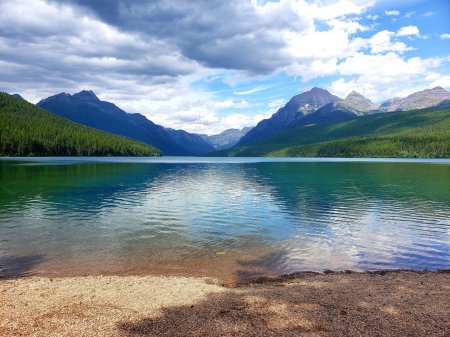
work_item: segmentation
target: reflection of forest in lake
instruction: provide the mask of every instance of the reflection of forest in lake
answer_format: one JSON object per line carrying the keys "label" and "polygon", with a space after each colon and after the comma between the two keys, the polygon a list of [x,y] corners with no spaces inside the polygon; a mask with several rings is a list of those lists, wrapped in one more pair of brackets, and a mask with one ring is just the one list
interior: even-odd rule
{"label": "reflection of forest in lake", "polygon": [[172,262],[200,258],[224,251],[236,256],[256,256],[262,252],[278,257],[271,262],[280,272],[309,269],[449,268],[450,226],[450,166],[445,164],[327,162],[277,163],[247,163],[238,163],[85,163],[64,164],[0,161],[0,234],[2,241],[0,252],[0,266],[7,270],[19,257],[38,256],[50,266],[53,260],[73,259],[80,264],[114,265],[114,261],[151,260],[153,264],[159,259]]}

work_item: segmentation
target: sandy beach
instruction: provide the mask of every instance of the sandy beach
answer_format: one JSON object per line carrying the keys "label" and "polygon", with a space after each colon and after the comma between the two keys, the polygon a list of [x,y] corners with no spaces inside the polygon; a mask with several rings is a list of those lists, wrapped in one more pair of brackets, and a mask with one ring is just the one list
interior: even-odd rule
{"label": "sandy beach", "polygon": [[46,277],[29,277],[0,280],[0,336],[7,336],[253,336],[450,336],[450,273],[396,271],[376,273],[332,273],[326,274],[300,273],[274,280],[261,279],[256,282],[232,288],[225,287],[217,280],[209,278],[169,277],[157,276],[96,276],[52,278]]}

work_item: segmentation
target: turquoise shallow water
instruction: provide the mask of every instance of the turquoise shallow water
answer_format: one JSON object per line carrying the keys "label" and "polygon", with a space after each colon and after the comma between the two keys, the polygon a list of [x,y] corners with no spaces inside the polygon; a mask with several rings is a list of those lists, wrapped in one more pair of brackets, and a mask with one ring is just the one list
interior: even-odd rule
{"label": "turquoise shallow water", "polygon": [[227,277],[232,274],[238,277],[268,275],[304,270],[369,270],[403,268],[412,269],[450,269],[450,160],[373,160],[162,157],[158,158],[18,158],[0,160],[0,274],[4,277],[38,274],[59,275],[112,273],[126,274],[135,273],[193,274]]}

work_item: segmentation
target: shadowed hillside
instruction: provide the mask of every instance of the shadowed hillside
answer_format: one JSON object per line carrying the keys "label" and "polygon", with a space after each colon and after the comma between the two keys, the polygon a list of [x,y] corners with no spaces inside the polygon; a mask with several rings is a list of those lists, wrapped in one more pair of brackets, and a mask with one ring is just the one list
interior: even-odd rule
{"label": "shadowed hillside", "polygon": [[77,124],[46,111],[22,99],[0,92],[0,155],[17,156],[26,156],[30,155],[37,156],[153,156],[160,155],[160,151],[152,146],[126,138],[114,135]]}

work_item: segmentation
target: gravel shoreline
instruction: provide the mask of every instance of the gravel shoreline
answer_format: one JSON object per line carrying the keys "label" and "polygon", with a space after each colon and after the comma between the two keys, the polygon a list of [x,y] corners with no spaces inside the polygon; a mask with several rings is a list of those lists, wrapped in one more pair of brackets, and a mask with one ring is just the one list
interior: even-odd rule
{"label": "gravel shoreline", "polygon": [[93,276],[52,278],[46,277],[28,277],[0,280],[0,336],[226,336],[450,336],[450,272],[438,272],[394,271],[390,272],[342,273],[297,273],[274,279],[263,278],[251,283],[232,288],[222,286],[220,281],[210,278],[202,278],[151,276]]}

